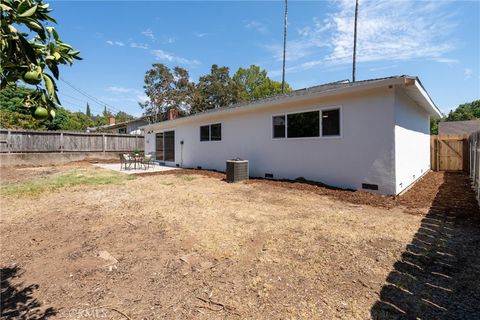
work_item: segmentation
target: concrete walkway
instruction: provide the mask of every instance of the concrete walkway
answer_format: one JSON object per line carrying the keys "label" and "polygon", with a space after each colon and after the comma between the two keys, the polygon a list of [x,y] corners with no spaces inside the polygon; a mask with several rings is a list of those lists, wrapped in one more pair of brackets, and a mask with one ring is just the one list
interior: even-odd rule
{"label": "concrete walkway", "polygon": [[174,170],[178,170],[180,168],[173,167],[161,166],[156,163],[155,164],[150,166],[150,168],[146,169],[140,168],[134,169],[134,168],[133,164],[130,169],[125,170],[124,166],[123,165],[121,169],[120,167],[120,163],[95,163],[94,165],[102,168],[111,170],[127,174],[136,174],[150,172],[158,172]]}

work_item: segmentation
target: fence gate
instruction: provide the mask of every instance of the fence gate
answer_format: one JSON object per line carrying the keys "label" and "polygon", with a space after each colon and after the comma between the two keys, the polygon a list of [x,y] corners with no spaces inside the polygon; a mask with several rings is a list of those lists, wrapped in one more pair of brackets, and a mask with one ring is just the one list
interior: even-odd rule
{"label": "fence gate", "polygon": [[468,140],[466,135],[439,135],[437,136],[431,136],[431,164],[432,170],[441,171],[468,171]]}

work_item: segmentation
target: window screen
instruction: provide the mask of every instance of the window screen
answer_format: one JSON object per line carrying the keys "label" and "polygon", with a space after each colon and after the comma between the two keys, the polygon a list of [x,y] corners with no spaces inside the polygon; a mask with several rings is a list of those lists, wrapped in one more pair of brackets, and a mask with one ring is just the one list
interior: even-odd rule
{"label": "window screen", "polygon": [[273,119],[273,138],[284,138],[285,136],[285,116],[283,115],[281,116],[274,116]]}
{"label": "window screen", "polygon": [[320,129],[319,128],[319,111],[310,111],[312,112],[307,112],[291,114],[287,114],[287,134],[288,138],[313,137],[318,137]]}
{"label": "window screen", "polygon": [[330,110],[322,111],[322,136],[336,136],[340,135],[340,110],[338,109],[333,109],[335,110]]}
{"label": "window screen", "polygon": [[212,124],[210,127],[211,137],[211,141],[219,141],[222,139],[221,132],[221,124]]}
{"label": "window screen", "polygon": [[201,126],[200,129],[200,141],[209,141],[210,139],[210,126],[208,125],[204,126]]}

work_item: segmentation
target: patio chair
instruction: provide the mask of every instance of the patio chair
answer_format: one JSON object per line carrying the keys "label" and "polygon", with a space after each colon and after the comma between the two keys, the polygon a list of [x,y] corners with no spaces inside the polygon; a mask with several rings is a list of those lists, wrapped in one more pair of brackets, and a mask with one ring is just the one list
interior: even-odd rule
{"label": "patio chair", "polygon": [[129,154],[120,154],[121,167],[120,169],[121,171],[123,166],[126,169],[124,170],[130,169],[132,163],[134,163],[134,158],[133,160]]}
{"label": "patio chair", "polygon": [[150,165],[153,165],[152,159],[152,155],[150,154],[143,156],[142,164],[143,164],[145,169],[150,168]]}

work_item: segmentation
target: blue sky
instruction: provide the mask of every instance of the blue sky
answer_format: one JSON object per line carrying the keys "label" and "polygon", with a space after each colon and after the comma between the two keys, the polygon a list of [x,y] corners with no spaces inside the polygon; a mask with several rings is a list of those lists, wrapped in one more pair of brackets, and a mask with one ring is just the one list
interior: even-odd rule
{"label": "blue sky", "polygon": [[[84,61],[78,61],[71,67],[62,67],[60,77],[97,100],[83,96],[62,81],[58,82],[62,104],[74,111],[84,111],[87,100],[95,114],[103,110],[101,103],[105,102],[112,111],[122,110],[137,116],[143,112],[137,103],[146,99],[142,88],[145,71],[154,63],[163,63],[171,67],[179,65],[189,70],[192,80],[197,81],[198,77],[209,72],[211,64],[229,66],[232,75],[237,68],[256,64],[266,69],[273,79],[281,80],[281,51],[283,35],[283,1],[241,2],[226,2],[96,1],[54,1],[50,4],[62,38],[80,51]],[[439,108],[445,112],[461,103],[480,98],[480,1],[369,1],[360,1],[359,14],[357,80],[404,74],[418,75]],[[295,89],[351,78],[351,45],[353,37],[354,0],[289,2],[286,81]]]}

